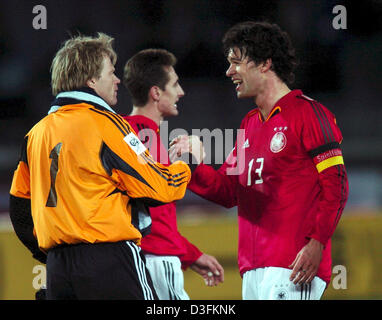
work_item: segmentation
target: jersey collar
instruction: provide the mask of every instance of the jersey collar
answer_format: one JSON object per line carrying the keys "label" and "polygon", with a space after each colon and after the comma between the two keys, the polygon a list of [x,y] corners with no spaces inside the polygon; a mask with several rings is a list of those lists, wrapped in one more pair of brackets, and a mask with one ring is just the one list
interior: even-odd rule
{"label": "jersey collar", "polygon": [[70,91],[62,92],[57,95],[55,99],[52,103],[48,114],[55,112],[60,108],[65,105],[71,104],[88,103],[102,109],[105,109],[113,113],[116,113],[107,103],[90,88],[82,88],[75,91]]}

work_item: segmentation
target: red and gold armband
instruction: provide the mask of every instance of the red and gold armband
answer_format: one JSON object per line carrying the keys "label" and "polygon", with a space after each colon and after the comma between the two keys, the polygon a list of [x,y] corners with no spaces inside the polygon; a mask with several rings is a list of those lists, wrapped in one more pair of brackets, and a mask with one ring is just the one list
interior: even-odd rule
{"label": "red and gold armband", "polygon": [[332,142],[327,144],[326,144],[314,149],[309,152],[317,169],[319,173],[328,168],[337,165],[344,164],[343,156],[342,155],[342,151],[338,142]]}

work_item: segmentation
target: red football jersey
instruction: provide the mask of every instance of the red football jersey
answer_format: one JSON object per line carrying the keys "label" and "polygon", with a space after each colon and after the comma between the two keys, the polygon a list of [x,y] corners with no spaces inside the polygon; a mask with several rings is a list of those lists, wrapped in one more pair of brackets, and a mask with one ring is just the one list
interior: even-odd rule
{"label": "red football jersey", "polygon": [[[144,252],[157,255],[174,255],[179,257],[181,261],[183,270],[185,269],[199,258],[203,254],[200,250],[179,233],[177,228],[176,207],[175,201],[171,203],[149,208],[152,221],[151,233],[141,239],[141,247]],[[144,116],[137,115],[133,116],[123,116],[126,119],[136,132],[141,140],[149,150],[155,161],[157,161],[165,165],[170,165],[170,161],[168,157],[168,153],[161,140],[159,133],[159,129],[156,123],[152,120]]]}
{"label": "red football jersey", "polygon": [[243,133],[238,135],[235,147],[221,168],[217,171],[204,164],[199,165],[193,173],[189,188],[204,198],[228,207],[238,206],[239,243],[238,254],[239,269],[241,274],[251,269],[271,266],[288,268],[304,245],[312,238],[320,241],[325,246],[317,275],[328,283],[331,276],[331,245],[330,240],[343,210],[348,196],[348,184],[340,146],[342,136],[333,114],[326,108],[317,102],[307,97],[299,90],[293,90],[278,101],[264,122],[258,109],[251,110],[243,120],[241,126]]}

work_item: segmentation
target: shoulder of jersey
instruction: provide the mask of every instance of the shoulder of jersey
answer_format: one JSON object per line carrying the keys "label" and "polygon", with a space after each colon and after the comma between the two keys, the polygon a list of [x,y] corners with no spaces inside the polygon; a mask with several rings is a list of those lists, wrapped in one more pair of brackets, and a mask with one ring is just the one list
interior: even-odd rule
{"label": "shoulder of jersey", "polygon": [[241,123],[241,127],[246,126],[248,122],[253,116],[258,114],[259,110],[257,107],[253,109],[248,112],[242,120]]}
{"label": "shoulder of jersey", "polygon": [[254,116],[255,115],[257,115],[259,111],[259,110],[257,107],[253,109],[248,112],[244,118],[244,119],[248,119]]}
{"label": "shoulder of jersey", "polygon": [[311,108],[312,104],[314,104],[318,103],[316,100],[310,97],[303,94],[302,95],[298,95],[295,100],[297,100],[293,103],[293,107],[294,111],[302,112],[307,108]]}
{"label": "shoulder of jersey", "polygon": [[298,100],[299,99],[300,99],[307,102],[316,102],[316,100],[310,97],[303,94],[296,96]]}

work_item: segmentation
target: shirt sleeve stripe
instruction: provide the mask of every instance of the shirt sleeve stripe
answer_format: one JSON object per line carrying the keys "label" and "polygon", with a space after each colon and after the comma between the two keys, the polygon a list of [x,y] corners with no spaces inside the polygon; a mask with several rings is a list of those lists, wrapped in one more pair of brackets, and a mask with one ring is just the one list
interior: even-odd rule
{"label": "shirt sleeve stripe", "polygon": [[142,156],[146,161],[147,162],[152,164],[153,165],[160,171],[164,174],[170,175],[168,174],[170,174],[168,169],[163,167],[159,167],[154,160],[145,154],[142,154]]}
{"label": "shirt sleeve stripe", "polygon": [[[152,160],[152,159],[145,155],[142,155],[142,156],[147,162],[147,164],[151,166],[158,174],[164,178],[169,182],[171,181],[176,182],[185,177],[186,176],[181,177],[186,173],[186,171],[173,175],[171,175],[171,174],[167,168],[163,168],[158,166],[157,163]],[[180,179],[176,180],[173,179],[177,178],[180,177]]]}
{"label": "shirt sleeve stripe", "polygon": [[129,126],[124,119],[120,116],[116,114],[110,113],[111,116],[115,119],[116,119],[117,123],[118,121],[120,125],[126,130],[128,134],[131,133],[131,128],[130,130]]}
{"label": "shirt sleeve stripe", "polygon": [[113,123],[119,130],[123,135],[123,136],[127,136],[128,132],[124,127],[119,124],[111,117],[111,113],[105,113],[101,111],[92,108],[88,110],[90,110],[106,117],[113,122]]}
{"label": "shirt sleeve stripe", "polygon": [[331,127],[330,124],[330,123],[326,114],[320,105],[320,104],[314,101],[313,104],[315,104],[319,112],[324,120],[324,124],[327,130],[329,140],[331,141],[335,141],[335,137]]}
{"label": "shirt sleeve stripe", "polygon": [[317,164],[316,167],[319,173],[328,168],[337,165],[344,164],[343,157],[341,156],[336,156],[325,160]]}
{"label": "shirt sleeve stripe", "polygon": [[329,141],[325,131],[324,128],[322,120],[319,114],[318,115],[318,110],[317,110],[312,102],[313,101],[309,101],[310,104],[313,110],[316,115],[320,125],[321,129],[322,132],[324,137],[325,143],[328,143]]}
{"label": "shirt sleeve stripe", "polygon": [[124,130],[128,134],[132,132],[129,126],[123,118],[119,115],[106,111],[100,111],[104,113],[104,115],[113,118]]}
{"label": "shirt sleeve stripe", "polygon": [[161,177],[165,180],[166,180],[169,186],[179,187],[180,186],[186,182],[187,181],[183,181],[179,183],[174,183],[177,182],[178,182],[184,179],[185,177],[185,176],[178,179],[174,180],[172,176],[169,176],[167,177],[160,172],[157,167],[156,167],[150,163],[147,164]]}
{"label": "shirt sleeve stripe", "polygon": [[324,136],[325,142],[329,142],[332,141],[329,136],[330,135],[329,133],[328,124],[326,123],[324,118],[321,112],[320,108],[318,108],[318,106],[312,102],[312,106],[316,114],[316,115],[320,122],[322,132]]}
{"label": "shirt sleeve stripe", "polygon": [[345,177],[346,175],[344,166],[337,166],[338,170],[338,175],[340,176],[341,180],[341,198],[339,207],[337,211],[336,218],[335,218],[333,227],[334,229],[338,222],[338,221],[345,206],[346,196]]}

